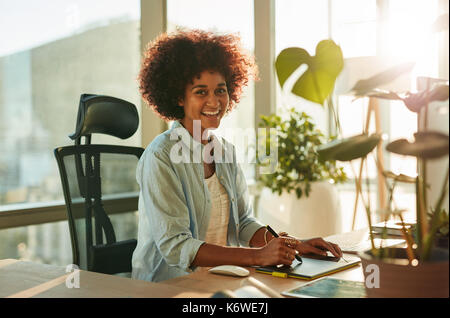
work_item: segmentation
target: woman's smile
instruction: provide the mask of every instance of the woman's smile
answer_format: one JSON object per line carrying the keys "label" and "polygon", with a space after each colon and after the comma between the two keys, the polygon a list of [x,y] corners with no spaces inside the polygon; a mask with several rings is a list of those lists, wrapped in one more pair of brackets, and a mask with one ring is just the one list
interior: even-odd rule
{"label": "woman's smile", "polygon": [[218,116],[220,112],[220,108],[215,111],[203,111],[201,114],[208,117],[216,117]]}

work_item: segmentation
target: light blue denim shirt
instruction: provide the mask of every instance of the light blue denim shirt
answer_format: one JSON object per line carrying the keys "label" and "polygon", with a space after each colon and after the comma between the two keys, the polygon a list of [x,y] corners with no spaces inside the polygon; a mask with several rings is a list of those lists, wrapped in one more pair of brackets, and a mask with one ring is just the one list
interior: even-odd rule
{"label": "light blue denim shirt", "polygon": [[[191,264],[204,240],[209,223],[211,204],[209,192],[204,180],[204,167],[198,154],[207,147],[193,139],[187,131],[178,121],[170,129],[156,137],[143,153],[137,168],[137,180],[140,186],[139,202],[138,206],[139,214],[138,243],[132,258],[132,278],[156,282],[188,274],[195,269]],[[215,144],[222,148],[222,160],[217,160],[218,148],[214,145],[214,156],[217,177],[228,193],[230,204],[230,213],[226,243],[230,246],[247,246],[256,231],[264,225],[252,217],[252,208],[244,175],[236,159],[234,146],[223,139],[214,138]],[[178,155],[183,151],[184,162]]]}

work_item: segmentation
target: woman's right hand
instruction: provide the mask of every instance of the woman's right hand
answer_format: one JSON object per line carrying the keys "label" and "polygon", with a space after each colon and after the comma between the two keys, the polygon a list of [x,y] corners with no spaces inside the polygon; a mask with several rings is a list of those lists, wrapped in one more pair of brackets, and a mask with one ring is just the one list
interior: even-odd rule
{"label": "woman's right hand", "polygon": [[256,264],[254,264],[260,266],[281,265],[279,264],[287,265],[291,265],[294,259],[295,259],[296,251],[295,249],[288,246],[285,239],[283,237],[279,237],[271,240],[265,246],[255,249],[256,256],[255,260]]}

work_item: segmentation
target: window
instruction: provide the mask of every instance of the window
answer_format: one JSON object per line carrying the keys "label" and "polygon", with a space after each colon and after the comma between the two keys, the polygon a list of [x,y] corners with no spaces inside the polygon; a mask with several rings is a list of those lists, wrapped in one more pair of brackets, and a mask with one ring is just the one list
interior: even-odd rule
{"label": "window", "polygon": [[[406,61],[412,61],[416,63],[411,75],[410,90],[414,91],[417,86],[415,79],[419,76],[438,77],[439,71],[439,35],[432,32],[432,26],[437,17],[441,14],[438,9],[438,0],[425,1],[421,0],[406,1],[400,0],[389,0],[388,16],[386,40],[382,42],[384,52],[389,56]],[[387,110],[389,118],[389,140],[404,138],[411,138],[417,130],[417,115],[409,111],[401,102],[395,101],[388,103]],[[417,172],[417,162],[415,158],[391,154],[388,158],[387,168],[394,172],[414,176]],[[397,204],[399,208],[408,208],[407,217],[415,219],[415,190],[413,186],[401,184],[396,191]]]}
{"label": "window", "polygon": [[[434,77],[438,77],[438,34],[432,32],[432,25],[439,15],[438,4],[438,0],[432,0],[428,1],[420,0],[389,0],[387,30],[386,39],[383,43],[388,56],[398,57],[407,60],[412,60],[416,62],[416,66],[413,75]],[[415,83],[411,84],[415,87]]]}
{"label": "window", "polygon": [[377,51],[376,30],[377,29],[376,20],[377,11],[376,4],[377,0],[340,0],[338,1],[330,1],[331,19],[332,26],[330,30],[332,39],[342,48],[345,58],[364,56],[375,56]]}
{"label": "window", "polygon": [[[244,48],[252,52],[254,51],[254,39],[253,0],[232,0],[222,3],[216,1],[204,0],[192,0],[188,1],[180,0],[167,0],[167,10],[168,32],[175,31],[177,27],[195,29],[199,29],[221,33],[239,33]],[[248,144],[243,143],[236,128],[254,131],[254,125],[253,121],[255,108],[254,101],[254,85],[251,81],[248,86],[245,88],[239,104],[229,115],[223,118],[220,128],[215,131],[216,134],[224,137],[236,146],[237,158],[242,158],[241,165],[245,174],[248,179],[254,178],[254,164],[250,164],[246,158],[248,158],[246,151]]]}
{"label": "window", "polygon": [[[114,0],[64,0],[46,0],[38,2],[20,0],[13,2],[0,2],[0,105],[0,204],[3,208],[22,203],[62,201],[63,197],[59,174],[53,152],[55,147],[73,144],[68,135],[74,132],[80,94],[85,93],[101,94],[119,97],[140,106],[140,98],[136,79],[140,65],[140,47],[139,34],[140,4],[139,0],[126,1]],[[47,242],[58,241],[63,235],[70,240],[66,225],[52,223],[43,225],[18,228],[0,231],[0,242],[11,242],[7,248],[0,248],[0,258],[13,257],[20,251],[26,255],[43,255],[32,247],[37,237],[51,237]],[[138,145],[142,144],[139,130],[133,137],[125,141],[105,136],[93,136],[93,142]],[[10,240],[12,232],[20,240]],[[53,249],[51,243],[43,249]]]}
{"label": "window", "polygon": [[[334,1],[322,0],[318,1],[298,0],[276,0],[276,23],[275,28],[276,56],[285,48],[292,47],[298,47],[306,49],[310,55],[315,55],[315,48],[321,40],[332,38],[341,48],[345,58],[360,56],[376,56],[376,0],[344,0]],[[277,109],[281,114],[284,109],[294,107],[299,110],[307,112],[313,118],[320,129],[326,133],[329,129],[329,120],[327,111],[322,107],[289,93],[294,83],[292,80],[287,82],[283,94],[278,84],[277,89]]]}
{"label": "window", "polygon": [[[139,98],[136,79],[140,61],[139,46],[139,1],[126,2],[118,1],[48,1],[42,2],[16,1],[1,10],[0,74],[1,78],[0,95],[0,204],[62,200],[62,193],[56,163],[52,151],[55,147],[73,143],[68,137],[74,130],[80,93],[105,94],[125,99],[139,105]],[[140,145],[140,136],[138,132],[126,143]],[[119,142],[115,137],[111,142]]]}
{"label": "window", "polygon": [[[416,66],[408,79],[399,81],[394,89],[415,90],[414,79],[418,76],[429,76],[436,77],[438,73],[438,35],[430,33],[432,23],[439,16],[437,0],[430,1],[418,0],[411,1],[403,0],[340,0],[334,1],[276,0],[276,17],[275,28],[276,56],[285,48],[294,46],[306,49],[311,55],[315,55],[315,47],[320,40],[331,38],[342,48],[346,66],[353,59],[369,60],[381,57],[392,65],[409,60],[416,61]],[[409,138],[417,129],[417,115],[406,109],[402,102],[380,101],[381,128],[386,138],[385,143],[400,138]],[[352,87],[338,78],[336,99],[343,136],[351,136],[362,132],[368,107],[368,99],[364,98],[356,100],[352,97],[344,95],[343,86],[347,85],[347,91]],[[333,126],[332,119],[325,109],[319,105],[311,103],[288,92],[295,81],[286,81],[286,87],[282,93],[277,81],[277,113],[282,114],[284,109],[294,107],[311,115],[320,129],[327,134]],[[413,176],[416,172],[416,159],[397,156],[384,152],[384,169]],[[397,205],[401,208],[407,208],[410,212],[406,217],[414,219],[415,211],[414,189],[405,185],[397,185]],[[341,209],[347,219],[352,217],[355,199],[353,180],[346,185],[339,186],[341,201]],[[363,178],[368,179],[372,193],[370,197],[373,210],[377,209],[377,168],[373,159],[369,158],[367,167],[363,171]],[[359,172],[359,162],[355,161],[351,164],[344,164],[345,170],[351,179]],[[358,208],[356,228],[366,226],[364,208],[361,203]],[[357,79],[365,78],[384,70],[380,68],[372,74],[360,74]],[[371,118],[370,132],[375,130],[374,117]],[[346,219],[345,224],[352,224]]]}
{"label": "window", "polygon": [[[140,0],[48,0],[34,1],[18,0],[13,2],[0,1],[0,128],[0,211],[27,202],[45,204],[50,201],[63,202],[60,180],[52,150],[57,146],[73,144],[67,136],[73,132],[80,93],[86,92],[117,96],[140,106],[140,99],[136,78],[140,67]],[[276,56],[282,49],[292,46],[303,47],[313,56],[317,42],[330,37],[341,46],[345,59],[360,59],[382,57],[394,61],[414,60],[417,64],[410,77],[448,75],[448,32],[445,46],[438,57],[440,35],[430,33],[430,26],[443,10],[448,11],[448,4],[441,0],[274,0],[275,8],[274,39]],[[224,2],[209,0],[160,0],[161,7],[167,6],[167,22],[168,32],[180,27],[197,28],[223,33],[238,32],[245,47],[253,53],[255,45],[255,33],[254,20],[254,3],[261,0],[231,0]],[[66,235],[54,248],[69,250],[67,222],[55,223],[0,230],[0,258],[21,257],[46,261],[54,258],[46,251],[53,248],[45,243]],[[254,101],[254,86],[251,82],[236,110],[226,117],[217,133],[224,136],[237,146],[238,155],[246,152],[247,146],[233,132],[234,127],[255,130],[254,119],[260,108]],[[410,136],[416,131],[417,116],[406,109],[401,103],[380,101],[383,132],[389,140]],[[338,93],[336,99],[344,136],[359,134],[362,130],[368,105],[368,99],[354,99]],[[310,114],[325,134],[333,129],[332,120],[324,108],[287,93],[282,93],[276,81],[277,112],[293,106]],[[416,170],[416,160],[385,153],[385,168],[397,173],[414,174]],[[349,224],[353,213],[355,191],[352,179],[348,184],[340,186],[341,208],[346,218],[345,224]],[[398,187],[397,206],[414,210],[414,188],[405,186]],[[376,184],[377,170],[372,159],[363,175],[370,184],[372,192],[370,199],[374,207],[377,201]],[[95,135],[93,142],[109,142],[121,144],[141,145],[141,138],[139,130],[133,137],[125,141]],[[242,164],[248,181],[254,179],[254,164]],[[360,204],[356,223],[358,227],[364,226],[367,219]],[[128,218],[130,223],[137,222],[133,213],[113,216]],[[63,264],[69,260],[70,255],[66,253],[55,263]],[[346,164],[345,168],[350,177],[355,176],[350,166]],[[416,83],[412,81],[406,86],[414,91]],[[356,161],[353,165],[357,172],[359,165]]]}
{"label": "window", "polygon": [[[304,48],[311,55],[315,55],[315,49],[317,44],[322,40],[328,38],[329,31],[328,0],[311,1],[307,0],[277,0],[275,3],[275,57],[284,49],[290,47],[297,47]],[[319,105],[308,101],[289,93],[295,82],[291,79],[287,81],[282,93],[278,80],[276,83],[277,87],[276,105],[278,114],[283,115],[283,111],[293,107],[300,111],[304,111],[313,118],[320,129],[326,133],[328,130],[328,123],[327,114],[324,108]]]}
{"label": "window", "polygon": [[[6,229],[0,231],[0,259],[11,258],[28,260],[48,264],[52,264],[61,266],[65,266],[72,263],[72,250],[68,225],[67,221],[56,222]],[[114,214],[110,216],[111,221],[115,230],[116,237],[118,241],[137,237],[137,229],[138,217],[137,212],[131,213]]]}

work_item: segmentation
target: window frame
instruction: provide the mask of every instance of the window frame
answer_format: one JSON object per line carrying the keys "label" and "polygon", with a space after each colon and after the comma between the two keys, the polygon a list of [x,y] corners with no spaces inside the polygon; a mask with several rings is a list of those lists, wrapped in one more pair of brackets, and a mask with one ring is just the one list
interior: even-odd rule
{"label": "window frame", "polygon": [[[0,207],[0,230],[5,229],[33,225],[49,223],[67,220],[66,206],[63,200],[58,200],[58,201],[35,203],[24,203],[7,205]],[[138,210],[138,193],[121,193],[107,196],[102,200],[102,204],[109,214],[129,213]],[[84,204],[83,200],[79,200],[73,203],[73,208],[82,208]]]}

